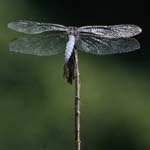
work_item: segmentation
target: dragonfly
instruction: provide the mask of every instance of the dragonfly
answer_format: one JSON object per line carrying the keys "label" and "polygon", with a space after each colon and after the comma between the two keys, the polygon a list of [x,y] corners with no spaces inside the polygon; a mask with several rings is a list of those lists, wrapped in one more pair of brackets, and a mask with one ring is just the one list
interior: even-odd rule
{"label": "dragonfly", "polygon": [[[139,26],[131,24],[112,25],[106,26],[101,26],[97,25],[91,26],[84,26],[80,27],[66,26],[57,24],[47,23],[41,23],[33,21],[27,21],[21,20],[19,21],[8,23],[8,27],[13,30],[27,34],[26,36],[18,38],[17,40],[12,41],[9,45],[9,50],[14,52],[18,52],[26,54],[31,54],[41,56],[46,56],[55,55],[60,53],[64,51],[64,57],[65,65],[68,70],[74,67],[69,67],[69,62],[74,54],[74,50],[81,51],[93,54],[100,55],[104,55],[122,53],[128,52],[136,50],[140,48],[140,43],[133,37],[141,33],[142,29]],[[68,82],[72,82],[71,71],[65,71],[69,73],[68,77]]]}

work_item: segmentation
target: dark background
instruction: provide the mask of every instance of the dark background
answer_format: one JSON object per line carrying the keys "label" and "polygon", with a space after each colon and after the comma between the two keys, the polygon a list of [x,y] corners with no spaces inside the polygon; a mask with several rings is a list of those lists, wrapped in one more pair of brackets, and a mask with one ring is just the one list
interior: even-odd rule
{"label": "dark background", "polygon": [[98,56],[79,52],[79,58],[81,82],[81,130],[82,150],[140,150],[150,150],[150,82],[150,72],[149,68],[150,62],[149,29],[149,6],[146,1],[131,0],[119,1],[77,0],[73,1],[49,0],[0,0],[0,149],[5,150],[58,150],[75,149],[74,144],[74,86],[68,85],[62,77],[63,69],[63,54],[49,57],[41,57],[11,53],[8,50],[8,45],[11,40],[21,35],[8,29],[7,24],[12,21],[20,20],[32,20],[42,22],[48,22],[74,26],[93,25],[133,24],[140,26],[143,30],[142,34],[138,35],[137,38],[141,44],[141,49],[131,53],[105,56]]}

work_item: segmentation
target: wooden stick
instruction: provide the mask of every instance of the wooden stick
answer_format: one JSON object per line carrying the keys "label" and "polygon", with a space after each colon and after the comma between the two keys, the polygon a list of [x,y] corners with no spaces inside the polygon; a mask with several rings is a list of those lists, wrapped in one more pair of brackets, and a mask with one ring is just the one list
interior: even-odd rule
{"label": "wooden stick", "polygon": [[80,142],[81,144],[80,135],[80,83],[79,72],[78,57],[77,51],[78,50],[74,49],[75,55],[75,138],[76,146],[76,150],[80,150]]}

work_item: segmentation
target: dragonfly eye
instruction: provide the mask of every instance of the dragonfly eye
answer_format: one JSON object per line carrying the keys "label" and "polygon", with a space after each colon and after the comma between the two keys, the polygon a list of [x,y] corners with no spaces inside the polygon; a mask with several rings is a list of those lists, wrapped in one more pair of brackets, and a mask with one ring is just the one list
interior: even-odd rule
{"label": "dragonfly eye", "polygon": [[78,35],[78,31],[76,27],[68,27],[67,33],[70,34],[72,34],[76,36]]}

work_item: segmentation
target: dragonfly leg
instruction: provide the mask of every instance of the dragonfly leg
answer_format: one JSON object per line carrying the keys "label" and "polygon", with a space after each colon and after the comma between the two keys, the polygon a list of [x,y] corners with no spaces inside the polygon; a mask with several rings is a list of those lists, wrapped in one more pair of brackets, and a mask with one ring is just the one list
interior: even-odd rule
{"label": "dragonfly leg", "polygon": [[66,79],[68,83],[72,84],[72,82],[75,78],[75,73],[76,75],[75,68],[75,56],[74,49],[73,51],[70,58],[67,63],[64,64],[64,75],[63,75],[65,79]]}

